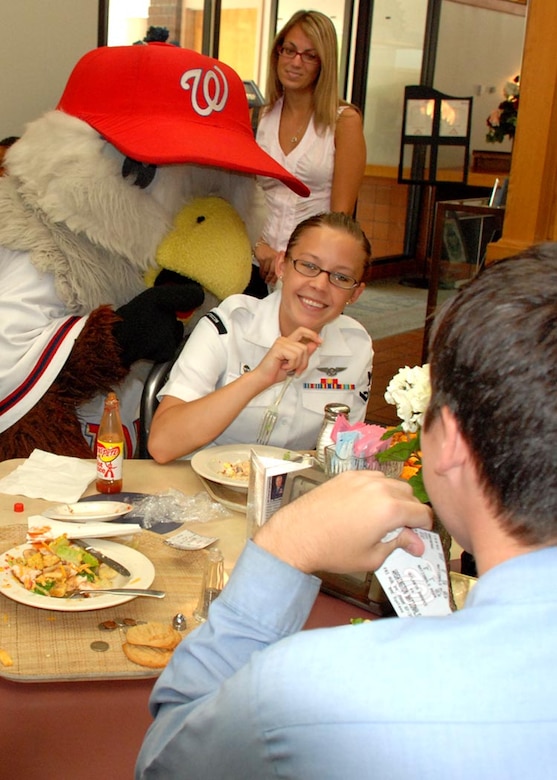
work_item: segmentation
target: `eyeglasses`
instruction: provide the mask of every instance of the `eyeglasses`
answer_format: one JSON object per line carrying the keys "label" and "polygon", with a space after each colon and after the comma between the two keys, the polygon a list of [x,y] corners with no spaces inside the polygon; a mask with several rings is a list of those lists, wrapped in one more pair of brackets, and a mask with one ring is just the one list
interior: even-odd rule
{"label": "eyeglasses", "polygon": [[302,61],[306,64],[311,65],[319,63],[320,59],[318,53],[307,50],[302,52],[298,51],[295,47],[287,45],[277,47],[278,54],[288,59],[295,59],[295,57],[299,55]]}
{"label": "eyeglasses", "polygon": [[321,268],[315,264],[306,260],[294,259],[290,257],[288,258],[298,273],[307,277],[315,278],[323,273],[327,274],[330,283],[336,287],[346,290],[353,289],[359,285],[359,281],[340,272],[331,272]]}

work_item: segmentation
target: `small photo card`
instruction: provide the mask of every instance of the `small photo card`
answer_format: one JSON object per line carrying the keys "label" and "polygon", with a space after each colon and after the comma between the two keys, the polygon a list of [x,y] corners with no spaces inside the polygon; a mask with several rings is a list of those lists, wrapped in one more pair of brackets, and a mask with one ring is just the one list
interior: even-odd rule
{"label": "small photo card", "polygon": [[311,463],[311,456],[294,461],[261,456],[251,449],[250,456],[250,473],[248,491],[247,513],[249,536],[260,526],[264,524],[280,507],[283,499],[287,473],[307,468]]}

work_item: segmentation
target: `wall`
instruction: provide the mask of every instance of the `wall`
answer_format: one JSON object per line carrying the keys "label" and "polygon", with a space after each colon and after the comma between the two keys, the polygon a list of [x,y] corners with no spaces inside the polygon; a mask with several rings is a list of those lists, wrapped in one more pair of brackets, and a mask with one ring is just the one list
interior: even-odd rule
{"label": "wall", "polygon": [[408,186],[403,184],[398,185],[395,179],[377,176],[366,175],[361,187],[357,205],[357,218],[372,245],[372,251],[374,259],[403,255],[408,192]]}
{"label": "wall", "polygon": [[83,54],[97,45],[98,10],[98,0],[19,0],[3,3],[1,16],[2,32],[2,43],[0,49],[0,138],[21,134],[26,123],[56,106],[72,68]]}

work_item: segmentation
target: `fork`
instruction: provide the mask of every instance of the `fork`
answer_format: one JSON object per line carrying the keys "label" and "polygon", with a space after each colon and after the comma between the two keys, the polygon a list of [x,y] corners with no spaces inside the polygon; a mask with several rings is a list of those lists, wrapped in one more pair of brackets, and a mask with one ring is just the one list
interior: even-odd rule
{"label": "fork", "polygon": [[151,597],[160,599],[165,597],[165,591],[151,589],[131,588],[119,588],[97,589],[80,589],[78,588],[66,594],[66,598],[71,599],[79,598],[80,597],[85,598],[99,594],[125,595]]}
{"label": "fork", "polygon": [[286,391],[294,378],[296,372],[292,371],[288,375],[281,388],[275,400],[267,409],[260,428],[256,443],[262,445],[268,444],[271,435],[278,419],[278,409]]}

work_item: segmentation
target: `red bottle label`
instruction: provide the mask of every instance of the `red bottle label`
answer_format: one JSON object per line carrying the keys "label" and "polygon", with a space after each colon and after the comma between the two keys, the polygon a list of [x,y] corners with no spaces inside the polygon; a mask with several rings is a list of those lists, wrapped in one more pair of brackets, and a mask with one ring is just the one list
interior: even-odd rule
{"label": "red bottle label", "polygon": [[105,442],[97,439],[97,479],[111,481],[118,480],[122,480],[124,452],[124,444],[122,441],[118,442]]}

